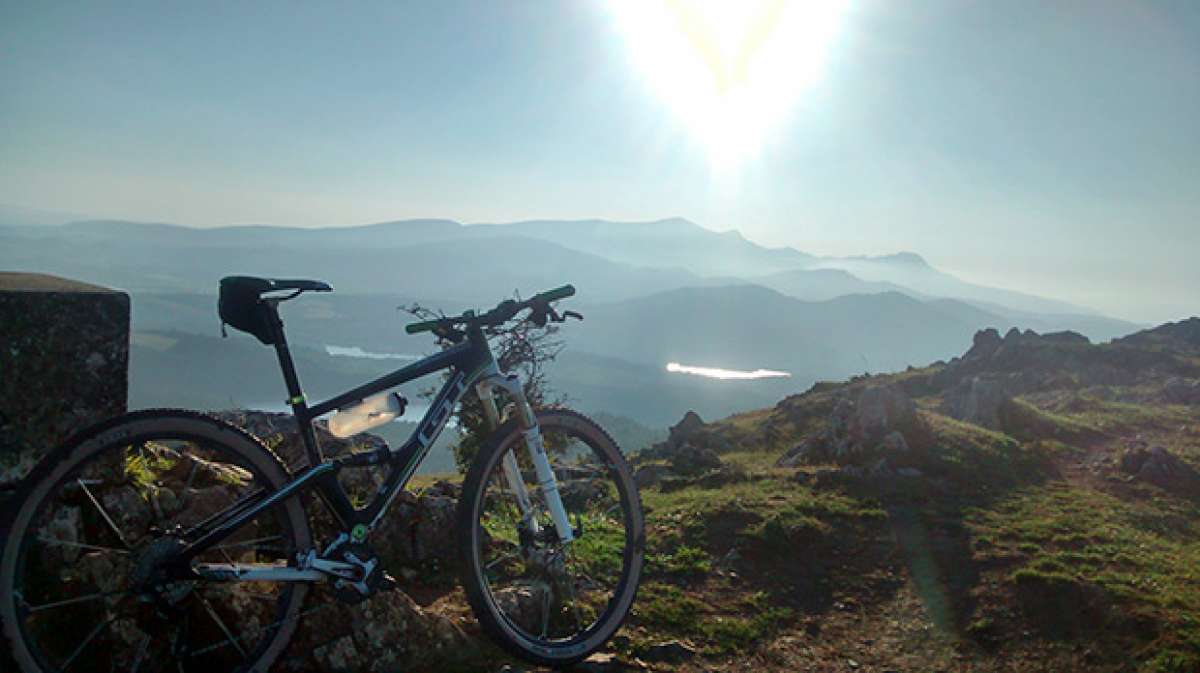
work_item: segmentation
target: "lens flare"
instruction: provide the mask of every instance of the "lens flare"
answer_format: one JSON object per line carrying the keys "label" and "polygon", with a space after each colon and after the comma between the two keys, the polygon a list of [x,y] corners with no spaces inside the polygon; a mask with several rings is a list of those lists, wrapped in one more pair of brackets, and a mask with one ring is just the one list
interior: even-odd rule
{"label": "lens flare", "polygon": [[847,1],[840,0],[613,0],[609,5],[635,65],[649,87],[656,92],[692,132],[706,145],[714,169],[732,166],[756,154],[769,133],[778,126],[794,102],[822,73],[827,48],[838,32]]}

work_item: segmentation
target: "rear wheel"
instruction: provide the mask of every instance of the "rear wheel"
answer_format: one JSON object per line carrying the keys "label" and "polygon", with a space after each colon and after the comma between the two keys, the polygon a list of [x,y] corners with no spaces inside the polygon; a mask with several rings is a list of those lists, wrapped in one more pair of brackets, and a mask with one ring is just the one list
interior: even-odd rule
{"label": "rear wheel", "polygon": [[[514,655],[538,664],[557,666],[579,661],[603,645],[621,626],[634,600],[643,563],[644,529],[639,497],[628,466],[615,443],[600,427],[582,415],[566,410],[546,410],[537,413],[540,429],[576,539],[565,546],[560,543],[532,466],[527,461],[523,433],[513,420],[500,426],[476,457],[464,482],[458,529],[464,588],[477,618],[489,635]],[[533,528],[525,519],[505,477],[503,458],[514,450],[532,504]]]}
{"label": "rear wheel", "polygon": [[[308,585],[255,582],[174,581],[160,571],[169,558],[190,539],[189,531],[246,497],[276,490],[288,481],[287,471],[270,450],[238,428],[194,412],[156,410],[125,415],[71,440],[40,463],[17,494],[4,521],[5,534],[0,562],[0,617],[16,663],[26,673],[93,671],[265,671],[281,652],[294,631]],[[297,552],[311,548],[309,527],[298,499],[292,498],[256,516],[195,560],[208,563],[258,563],[295,565]]]}

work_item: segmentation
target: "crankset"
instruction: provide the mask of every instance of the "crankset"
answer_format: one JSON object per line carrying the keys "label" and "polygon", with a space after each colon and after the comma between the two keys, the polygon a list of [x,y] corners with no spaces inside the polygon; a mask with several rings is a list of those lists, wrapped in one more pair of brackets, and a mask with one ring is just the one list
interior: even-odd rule
{"label": "crankset", "polygon": [[396,581],[381,568],[381,563],[373,549],[365,541],[355,542],[343,533],[318,558],[313,551],[302,565],[306,564],[313,569],[329,575],[332,580],[333,593],[338,600],[350,604],[360,603],[379,591],[390,590],[396,588]]}

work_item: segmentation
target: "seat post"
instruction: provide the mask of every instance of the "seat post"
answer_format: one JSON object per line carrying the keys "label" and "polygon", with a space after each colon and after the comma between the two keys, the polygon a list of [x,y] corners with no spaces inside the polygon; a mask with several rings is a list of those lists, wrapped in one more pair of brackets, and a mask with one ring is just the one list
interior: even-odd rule
{"label": "seat post", "polygon": [[307,410],[302,389],[286,339],[282,321],[278,313],[277,300],[264,300],[263,304],[269,309],[268,314],[271,325],[271,339],[275,348],[289,397],[287,402],[298,415]]}
{"label": "seat post", "polygon": [[302,389],[286,339],[282,321],[278,316],[277,301],[263,301],[270,308],[269,313],[272,326],[272,339],[289,396],[287,402],[291,407],[296,418],[298,429],[304,443],[311,464],[316,465],[325,459],[319,446]]}

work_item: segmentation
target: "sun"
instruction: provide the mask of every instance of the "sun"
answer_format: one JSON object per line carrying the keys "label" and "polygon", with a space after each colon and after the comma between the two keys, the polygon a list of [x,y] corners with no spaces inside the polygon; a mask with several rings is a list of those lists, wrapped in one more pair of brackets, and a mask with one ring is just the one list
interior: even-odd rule
{"label": "sun", "polygon": [[635,65],[650,86],[705,146],[714,169],[730,168],[755,155],[801,94],[821,75],[828,47],[840,27],[847,0],[612,0],[609,5]]}

